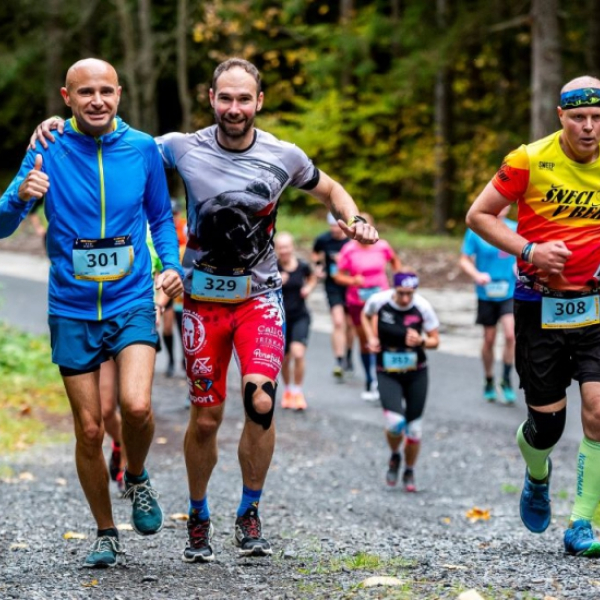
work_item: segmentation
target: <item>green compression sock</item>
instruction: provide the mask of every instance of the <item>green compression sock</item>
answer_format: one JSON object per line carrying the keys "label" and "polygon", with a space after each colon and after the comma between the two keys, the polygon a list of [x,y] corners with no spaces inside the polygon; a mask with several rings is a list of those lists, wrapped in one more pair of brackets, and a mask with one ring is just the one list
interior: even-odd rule
{"label": "green compression sock", "polygon": [[534,480],[542,481],[548,476],[548,464],[547,460],[552,451],[554,446],[547,449],[541,450],[534,448],[528,443],[523,434],[523,429],[525,422],[518,428],[516,438],[517,442],[528,469],[529,474]]}
{"label": "green compression sock", "polygon": [[600,498],[600,443],[588,439],[584,437],[580,445],[577,463],[577,477],[576,494],[571,516],[572,521],[580,519],[591,521]]}

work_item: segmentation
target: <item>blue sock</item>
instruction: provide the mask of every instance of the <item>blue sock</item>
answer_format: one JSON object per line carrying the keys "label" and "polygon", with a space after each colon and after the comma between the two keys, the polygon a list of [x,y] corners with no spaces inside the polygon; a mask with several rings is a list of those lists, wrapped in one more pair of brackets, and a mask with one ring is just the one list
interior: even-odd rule
{"label": "blue sock", "polygon": [[148,474],[145,468],[143,472],[141,475],[137,476],[132,474],[127,471],[125,473],[125,479],[127,483],[134,484],[138,484],[143,482],[147,480],[148,478]]}
{"label": "blue sock", "polygon": [[370,353],[361,353],[361,360],[365,372],[366,380],[366,387],[368,391],[373,380],[372,371],[372,359],[375,356]]}
{"label": "blue sock", "polygon": [[203,521],[210,519],[210,512],[208,504],[207,495],[203,499],[199,500],[194,500],[190,498],[189,503],[189,509],[190,515],[193,511],[198,515],[199,519]]}
{"label": "blue sock", "polygon": [[258,510],[258,506],[262,492],[262,490],[252,490],[244,485],[243,490],[241,501],[237,511],[237,516],[239,517],[244,515],[248,508],[253,506]]}

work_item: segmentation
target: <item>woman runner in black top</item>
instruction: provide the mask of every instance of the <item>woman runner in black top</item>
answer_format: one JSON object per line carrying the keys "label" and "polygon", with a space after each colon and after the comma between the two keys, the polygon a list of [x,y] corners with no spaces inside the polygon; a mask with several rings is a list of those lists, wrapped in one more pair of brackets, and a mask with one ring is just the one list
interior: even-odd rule
{"label": "woman runner in black top", "polygon": [[410,271],[394,274],[394,288],[373,295],[367,302],[361,316],[364,329],[366,333],[370,350],[376,354],[376,370],[385,423],[386,437],[391,453],[386,480],[389,486],[396,486],[401,462],[400,450],[403,445],[405,468],[402,478],[405,490],[409,492],[415,492],[414,470],[420,447],[422,428],[422,418],[427,394],[428,376],[425,349],[436,349],[439,344],[439,321],[429,302],[415,292],[418,285],[418,276]]}
{"label": "woman runner in black top", "polygon": [[315,287],[317,282],[317,277],[313,273],[309,264],[296,256],[293,238],[289,233],[281,232],[275,238],[275,250],[278,261],[278,266],[282,279],[282,290],[285,315],[285,352],[282,368],[282,376],[284,383],[284,390],[281,407],[304,411],[308,406],[302,389],[305,371],[305,353],[308,340],[310,323],[310,316],[305,300]]}

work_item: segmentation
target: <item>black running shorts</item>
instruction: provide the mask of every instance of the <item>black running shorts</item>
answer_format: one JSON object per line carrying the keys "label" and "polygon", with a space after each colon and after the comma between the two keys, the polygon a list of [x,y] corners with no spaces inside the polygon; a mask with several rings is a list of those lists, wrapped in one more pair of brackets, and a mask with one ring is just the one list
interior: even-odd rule
{"label": "black running shorts", "polygon": [[[382,371],[377,371],[378,388],[383,409],[405,415],[408,424],[422,416],[426,400],[428,384],[428,372],[426,368],[404,373],[389,373]],[[403,402],[406,406],[403,411]]]}
{"label": "black running shorts", "polygon": [[534,406],[545,406],[563,399],[572,379],[576,379],[580,384],[588,382],[600,382],[600,324],[570,329],[541,329],[541,301],[515,301],[515,327],[516,343],[515,366],[520,378],[520,386],[524,391],[527,404]]}
{"label": "black running shorts", "polygon": [[497,325],[498,322],[504,315],[513,313],[513,298],[499,301],[494,301],[478,299],[477,315],[476,320],[476,324],[492,327]]}
{"label": "black running shorts", "polygon": [[292,342],[297,342],[307,346],[310,326],[310,316],[306,314],[293,319],[286,319],[285,326],[285,353],[289,352],[289,347]]}

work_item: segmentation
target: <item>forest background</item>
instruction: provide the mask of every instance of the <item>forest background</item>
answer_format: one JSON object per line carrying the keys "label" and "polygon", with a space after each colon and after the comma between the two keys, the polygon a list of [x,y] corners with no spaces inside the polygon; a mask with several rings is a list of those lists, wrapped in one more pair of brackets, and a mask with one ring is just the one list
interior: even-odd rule
{"label": "forest background", "polygon": [[[3,0],[0,7],[0,188],[4,187],[17,170],[33,127],[48,115],[69,115],[59,93],[67,68],[78,59],[96,55],[116,66],[124,89],[119,114],[133,126],[153,134],[194,130],[214,122],[207,95],[213,70],[222,59],[238,55],[255,63],[263,74],[266,103],[257,121],[258,126],[302,147],[318,166],[342,182],[360,204],[381,222],[415,232],[459,233],[464,230],[463,214],[511,148],[559,129],[556,112],[561,84],[581,74],[600,75],[600,0],[573,2],[551,0],[279,0]],[[316,207],[308,196],[290,191],[285,201],[289,213],[304,214]]]}

